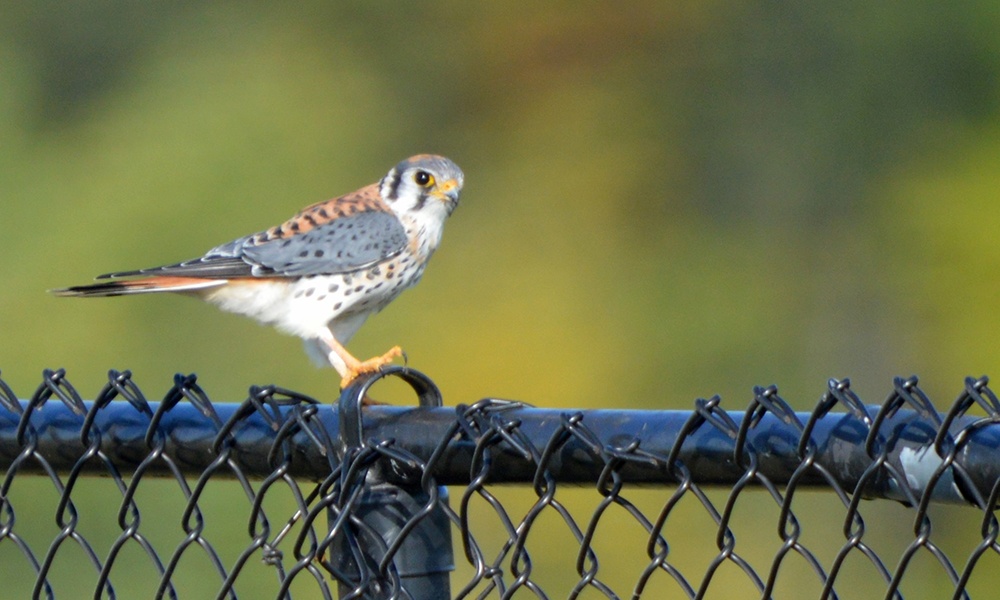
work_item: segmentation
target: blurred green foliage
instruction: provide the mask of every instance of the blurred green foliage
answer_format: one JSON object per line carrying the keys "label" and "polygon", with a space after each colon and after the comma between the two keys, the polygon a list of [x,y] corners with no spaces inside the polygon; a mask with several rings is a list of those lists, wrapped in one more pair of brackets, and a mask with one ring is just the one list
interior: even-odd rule
{"label": "blurred green foliage", "polygon": [[1000,9],[995,2],[802,4],[790,2],[475,3],[450,0],[416,4],[384,1],[339,3],[1,2],[0,7],[0,217],[5,287],[0,293],[2,376],[23,396],[29,396],[43,367],[65,367],[85,397],[97,392],[108,368],[130,368],[151,399],[168,390],[173,372],[197,372],[213,399],[239,401],[251,383],[276,383],[327,400],[335,397],[336,374],[313,368],[295,341],[208,306],[172,297],[73,302],[48,297],[44,290],[88,281],[95,274],[191,258],[216,244],[279,222],[302,206],[376,181],[394,162],[417,151],[447,154],[465,169],[464,199],[422,284],[369,323],[350,346],[360,357],[401,343],[414,366],[433,376],[453,404],[491,395],[565,407],[686,408],[695,397],[721,393],[733,410],[745,406],[752,385],[776,383],[795,408],[809,410],[829,377],[850,376],[866,401],[880,402],[894,375],[917,373],[941,409],[959,392],[962,376],[996,372],[1000,249],[994,242],[1000,170]]}

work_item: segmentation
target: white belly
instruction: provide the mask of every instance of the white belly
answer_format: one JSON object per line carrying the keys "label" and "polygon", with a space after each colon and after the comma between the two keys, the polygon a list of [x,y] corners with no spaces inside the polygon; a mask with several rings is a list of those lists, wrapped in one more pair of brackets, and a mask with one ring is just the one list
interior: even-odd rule
{"label": "white belly", "polygon": [[416,283],[422,274],[424,268],[409,264],[395,265],[391,270],[385,267],[344,275],[311,276],[293,280],[265,279],[232,280],[226,285],[203,292],[204,299],[226,311],[247,316],[267,325],[271,325],[286,333],[305,339],[314,339],[322,329],[329,329],[340,343],[346,343],[369,315],[382,309],[405,289]]}

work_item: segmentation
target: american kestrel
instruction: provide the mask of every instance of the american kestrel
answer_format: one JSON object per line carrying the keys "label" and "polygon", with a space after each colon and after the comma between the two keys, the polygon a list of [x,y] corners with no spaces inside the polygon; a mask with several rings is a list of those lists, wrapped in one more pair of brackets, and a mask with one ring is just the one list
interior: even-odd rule
{"label": "american kestrel", "polygon": [[229,312],[245,315],[303,339],[307,353],[319,364],[331,364],[340,374],[342,388],[360,373],[375,371],[403,353],[397,345],[382,355],[361,362],[343,347],[371,314],[377,312],[420,279],[429,259],[440,244],[445,220],[457,206],[464,176],[457,164],[439,155],[415,155],[395,165],[381,181],[340,197],[311,205],[281,225],[216,246],[200,258],[160,267],[111,273],[97,277],[111,281],[53,290],[57,296],[97,297],[166,292],[197,296]]}

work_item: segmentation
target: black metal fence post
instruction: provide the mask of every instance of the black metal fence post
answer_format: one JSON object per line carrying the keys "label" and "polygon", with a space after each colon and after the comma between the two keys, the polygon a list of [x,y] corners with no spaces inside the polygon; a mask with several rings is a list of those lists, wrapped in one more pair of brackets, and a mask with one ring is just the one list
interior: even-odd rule
{"label": "black metal fence post", "polygon": [[[61,371],[46,370],[34,394],[22,401],[0,378],[0,534],[2,597],[170,597],[197,584],[199,597],[242,597],[434,600],[446,598],[571,597],[586,595],[611,598],[701,597],[741,585],[763,599],[794,588],[794,597],[836,598],[859,584],[881,586],[884,598],[994,598],[1000,578],[987,560],[1000,554],[1000,400],[984,378],[967,378],[956,400],[940,412],[912,378],[897,378],[882,405],[865,404],[844,380],[832,380],[811,412],[795,412],[773,386],[756,387],[745,411],[724,411],[719,397],[696,400],[693,410],[552,409],[488,398],[469,405],[441,406],[441,394],[427,377],[405,367],[361,378],[343,393],[336,408],[284,388],[252,386],[243,403],[213,403],[192,375],[177,375],[161,402],[149,402],[126,372],[113,371],[93,402],[86,402]],[[416,392],[420,406],[377,405],[366,396],[374,381],[399,376]],[[454,579],[452,539],[473,574]],[[747,523],[741,516],[774,514],[774,522]],[[144,577],[127,560],[148,556]],[[508,497],[500,486],[520,487],[528,494]],[[117,504],[117,523],[99,518]],[[875,499],[899,500],[907,509],[879,503]],[[442,485],[455,486],[453,508]],[[270,585],[252,567],[260,560]],[[813,595],[800,586],[819,579]],[[587,491],[584,501],[567,487]],[[703,552],[708,563],[689,560]],[[867,570],[844,567],[859,561]]]}
{"label": "black metal fence post", "polygon": [[[415,600],[446,600],[450,599],[450,573],[455,569],[449,518],[443,508],[447,503],[447,489],[424,478],[425,470],[416,457],[393,448],[393,440],[365,440],[362,407],[369,402],[368,391],[374,382],[386,376],[398,376],[409,384],[417,394],[420,407],[431,409],[442,407],[442,397],[436,385],[423,374],[409,369],[396,367],[360,379],[343,391],[338,403],[340,438],[339,444],[343,485],[341,511],[351,504],[350,521],[341,518],[342,513],[331,508],[328,512],[331,531],[336,530],[332,546],[337,554],[332,560],[332,566],[343,574],[338,590],[341,600],[357,598],[377,600],[393,598],[411,598]],[[364,483],[359,495],[350,500],[350,478],[362,477]],[[384,469],[392,469],[392,483],[386,480]],[[389,457],[388,465],[377,459]]]}

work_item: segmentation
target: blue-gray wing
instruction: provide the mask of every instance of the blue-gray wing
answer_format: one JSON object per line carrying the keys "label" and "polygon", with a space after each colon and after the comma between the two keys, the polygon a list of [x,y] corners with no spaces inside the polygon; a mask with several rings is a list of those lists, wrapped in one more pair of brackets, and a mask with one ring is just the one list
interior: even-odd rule
{"label": "blue-gray wing", "polygon": [[347,273],[368,267],[400,253],[406,248],[407,238],[404,227],[392,213],[380,210],[369,210],[341,216],[322,222],[305,231],[280,228],[240,238],[214,248],[198,259],[160,267],[106,274],[98,278],[113,278],[146,275],[213,278],[268,277],[285,277]]}
{"label": "blue-gray wing", "polygon": [[343,273],[365,268],[398,254],[405,249],[407,242],[406,230],[394,214],[382,211],[366,211],[344,216],[319,224],[311,229],[282,238],[277,238],[258,243],[251,237],[244,244],[241,250],[242,258],[257,268],[261,275],[274,274],[285,276],[298,276]]}

